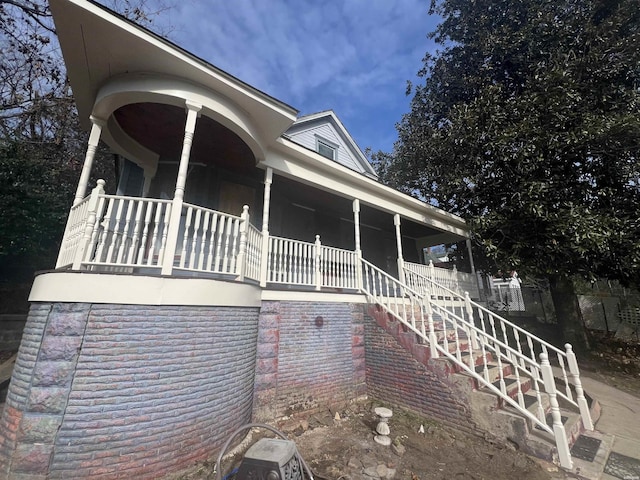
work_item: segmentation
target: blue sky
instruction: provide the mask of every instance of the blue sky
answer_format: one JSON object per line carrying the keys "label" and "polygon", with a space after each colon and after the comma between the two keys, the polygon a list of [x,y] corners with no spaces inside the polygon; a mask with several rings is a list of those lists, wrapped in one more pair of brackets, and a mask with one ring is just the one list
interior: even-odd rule
{"label": "blue sky", "polygon": [[428,0],[326,0],[322,1],[278,0],[186,0],[177,2],[153,22],[170,29],[169,38],[182,47],[231,74],[298,109],[301,115],[328,109],[333,109],[362,149],[390,151],[396,138],[395,124],[409,108],[409,99],[405,94],[407,80],[416,80],[425,53],[434,49],[434,43],[426,35],[436,27],[437,19],[428,17]]}

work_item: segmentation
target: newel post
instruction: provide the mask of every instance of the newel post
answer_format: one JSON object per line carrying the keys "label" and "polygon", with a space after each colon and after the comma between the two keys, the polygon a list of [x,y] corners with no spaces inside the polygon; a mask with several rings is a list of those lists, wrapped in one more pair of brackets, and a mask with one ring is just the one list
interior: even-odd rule
{"label": "newel post", "polygon": [[546,353],[540,353],[541,366],[540,367],[546,392],[549,396],[553,425],[552,427],[558,453],[558,456],[561,467],[571,470],[573,465],[565,429],[562,423],[561,414],[558,402],[554,375]]}
{"label": "newel post", "polygon": [[590,431],[594,431],[594,426],[591,417],[589,408],[584,393],[580,378],[579,370],[576,357],[571,344],[567,343],[565,347],[567,354],[567,358],[570,372],[576,392],[577,400],[584,427]]}
{"label": "newel post", "polygon": [[104,188],[105,182],[103,179],[99,179],[96,186],[92,191],[89,200],[87,210],[87,219],[82,238],[75,253],[72,268],[72,270],[79,270],[86,255],[86,253],[90,248],[92,236],[97,219],[97,213],[100,201],[100,196],[105,194]]}
{"label": "newel post", "polygon": [[315,245],[314,249],[315,269],[315,284],[316,282],[315,288],[317,291],[321,290],[322,284],[322,268],[321,270],[322,262],[322,257],[321,259],[322,251],[321,246],[320,235],[316,235]]}
{"label": "newel post", "polygon": [[247,239],[249,224],[249,206],[244,204],[241,216],[239,251],[236,266],[238,274],[236,280],[240,281],[244,281],[246,269],[247,256],[246,252],[247,248]]}

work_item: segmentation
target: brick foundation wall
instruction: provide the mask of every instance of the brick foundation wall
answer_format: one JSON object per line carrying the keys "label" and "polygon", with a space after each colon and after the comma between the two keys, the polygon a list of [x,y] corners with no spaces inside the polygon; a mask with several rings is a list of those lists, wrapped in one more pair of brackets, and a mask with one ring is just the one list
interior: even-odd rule
{"label": "brick foundation wall", "polygon": [[68,304],[36,304],[31,308],[0,427],[0,477],[12,479],[111,479],[122,478],[151,479],[189,466],[216,453],[233,429],[251,420],[252,397],[256,353],[258,308],[204,307],[174,307]]}
{"label": "brick foundation wall", "polygon": [[464,403],[465,396],[461,397],[459,387],[453,382],[448,364],[443,360],[429,360],[427,366],[419,362],[391,335],[378,325],[372,317],[367,314],[364,321],[365,329],[366,382],[368,395],[374,398],[409,409],[453,427],[472,432],[477,432],[473,425],[468,405]]}
{"label": "brick foundation wall", "polygon": [[259,339],[255,389],[254,394],[254,420],[267,421],[302,410],[311,410],[333,404],[346,402],[365,394],[363,306],[354,304],[314,302],[263,302],[259,323]]}

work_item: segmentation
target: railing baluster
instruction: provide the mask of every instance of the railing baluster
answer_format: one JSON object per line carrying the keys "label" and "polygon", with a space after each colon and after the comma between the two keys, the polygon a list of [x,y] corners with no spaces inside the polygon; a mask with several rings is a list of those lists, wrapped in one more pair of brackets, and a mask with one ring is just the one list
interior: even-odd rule
{"label": "railing baluster", "polygon": [[[158,256],[158,261],[157,265],[160,266],[163,264],[165,251],[167,243],[168,233],[170,220],[171,216],[172,204],[167,203],[165,207],[164,215],[162,223],[162,232],[159,251]],[[172,264],[175,259],[172,259]]]}
{"label": "railing baluster", "polygon": [[222,215],[218,218],[217,235],[217,240],[215,250],[215,257],[214,262],[213,271],[217,272],[222,271],[222,262],[223,244],[225,233],[225,219]]}
{"label": "railing baluster", "polygon": [[216,249],[217,239],[220,234],[218,227],[218,214],[214,213],[211,219],[210,238],[208,251],[207,258],[207,264],[206,271],[216,271],[216,265],[214,264],[216,253],[217,255]]}
{"label": "railing baluster", "polygon": [[186,263],[189,241],[191,230],[191,223],[193,211],[193,207],[187,207],[186,213],[186,217],[184,226],[182,246],[180,254],[179,267],[184,268]]}
{"label": "railing baluster", "polygon": [[129,247],[128,243],[129,237],[129,230],[131,222],[131,218],[133,211],[133,202],[129,200],[122,200],[123,205],[123,209],[126,211],[125,215],[124,226],[122,230],[122,234],[121,239],[116,258],[116,263],[123,263],[123,259],[125,258],[126,251]]}
{"label": "railing baluster", "polygon": [[191,246],[189,256],[189,268],[193,269],[197,263],[197,247],[198,241],[201,241],[200,236],[200,225],[202,212],[201,209],[197,209],[194,221],[193,228],[193,234],[191,242]]}
{"label": "railing baluster", "polygon": [[136,203],[136,213],[131,247],[127,258],[127,263],[130,264],[137,263],[137,255],[143,228],[144,228],[142,224],[143,222],[142,218],[145,211],[145,207],[150,207],[150,203]]}
{"label": "railing baluster", "polygon": [[240,218],[230,218],[229,219],[232,224],[233,228],[230,250],[229,255],[230,255],[230,259],[229,269],[225,272],[235,274],[237,271],[237,262],[239,250],[240,234]]}
{"label": "railing baluster", "polygon": [[206,210],[202,223],[202,239],[200,247],[200,251],[198,257],[198,269],[202,271],[205,267],[205,263],[207,255],[207,244],[212,245],[212,239],[209,233],[210,219],[210,212]]}

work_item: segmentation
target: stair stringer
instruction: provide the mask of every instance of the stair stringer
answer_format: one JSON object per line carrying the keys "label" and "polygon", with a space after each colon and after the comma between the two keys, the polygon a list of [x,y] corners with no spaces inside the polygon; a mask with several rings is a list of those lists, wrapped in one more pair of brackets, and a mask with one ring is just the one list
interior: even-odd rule
{"label": "stair stringer", "polygon": [[[369,314],[378,326],[395,339],[396,343],[447,387],[458,402],[465,405],[469,423],[475,433],[483,436],[489,441],[511,445],[528,454],[558,464],[557,451],[554,440],[548,433],[535,428],[529,420],[514,410],[504,408],[499,398],[492,392],[478,388],[476,381],[472,377],[460,372],[460,368],[447,358],[431,358],[429,346],[419,342],[417,335],[404,327],[404,325],[383,309],[373,305],[369,310]],[[567,417],[567,436],[570,447],[584,429],[579,414],[562,409],[562,415]],[[450,423],[438,416],[438,420]],[[430,416],[430,412],[421,412]]]}

